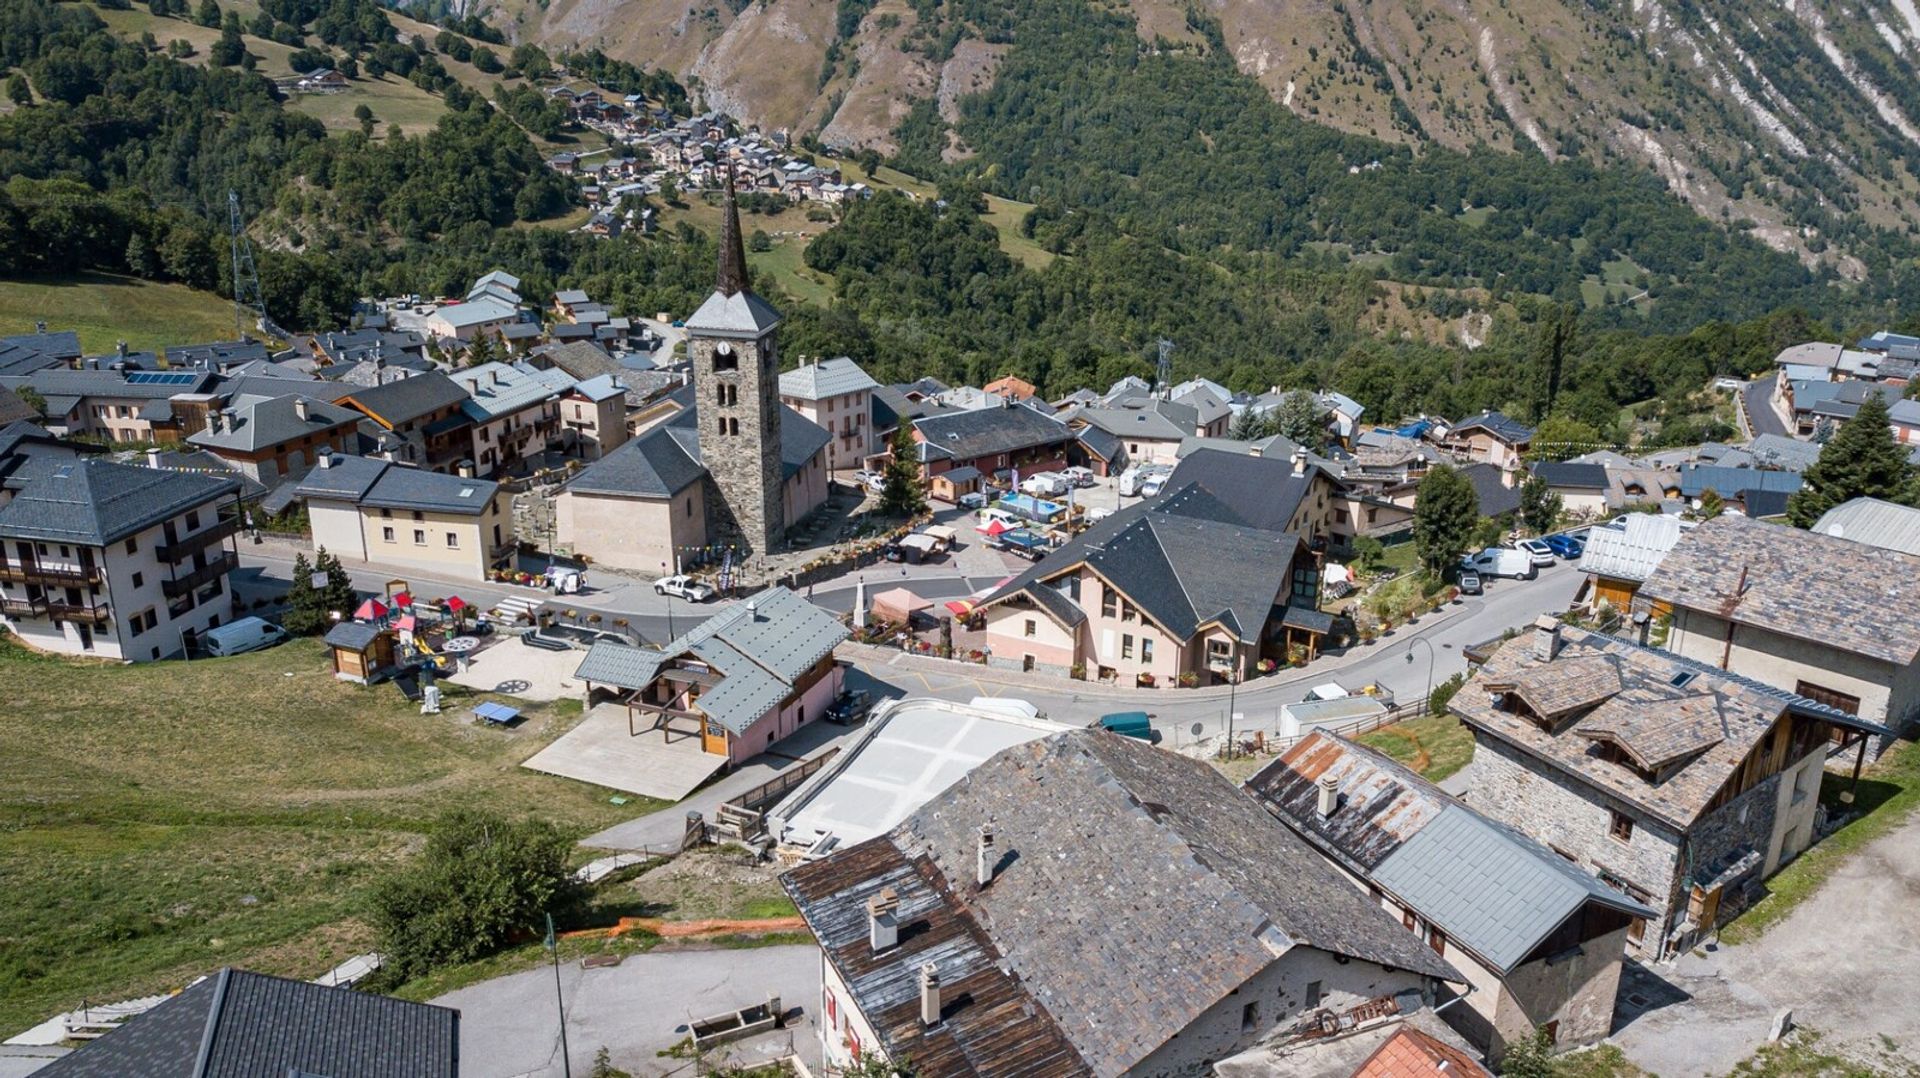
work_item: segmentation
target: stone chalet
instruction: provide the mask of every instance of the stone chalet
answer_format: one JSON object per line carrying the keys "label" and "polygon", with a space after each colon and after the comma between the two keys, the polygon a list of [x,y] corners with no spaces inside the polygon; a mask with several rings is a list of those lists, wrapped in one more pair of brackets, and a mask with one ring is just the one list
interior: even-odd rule
{"label": "stone chalet", "polygon": [[295,394],[269,396],[238,393],[226,401],[224,407],[207,410],[204,429],[188,435],[185,441],[220,458],[229,466],[261,483],[272,484],[283,478],[302,476],[323,454],[343,452],[357,445],[356,429],[363,415],[351,408]]}
{"label": "stone chalet", "polygon": [[1674,619],[1666,647],[1688,658],[1746,676],[1899,730],[1920,718],[1920,623],[1912,614],[1920,595],[1920,556],[1829,535],[1724,514],[1683,534],[1640,589],[1643,597],[1672,605]]}
{"label": "stone chalet", "polygon": [[1654,913],[1510,827],[1488,819],[1381,753],[1339,737],[1315,730],[1246,782],[1246,789],[1404,925],[1467,976],[1474,989],[1442,1015],[1497,1062],[1507,1045],[1545,1028],[1558,1049],[1595,1043],[1610,1033],[1628,925]]}
{"label": "stone chalet", "polygon": [[1073,429],[1095,428],[1120,441],[1131,463],[1174,465],[1181,442],[1187,439],[1224,436],[1232,415],[1226,405],[1205,388],[1192,390],[1187,401],[1164,400],[1151,397],[1128,397],[1108,407],[1080,407],[1062,415],[1062,420]]}
{"label": "stone chalet", "polygon": [[[683,556],[718,540],[708,509],[718,499],[703,454],[701,426],[692,387],[684,387],[667,398],[680,409],[663,422],[635,436],[578,474],[555,500],[556,543],[608,566],[649,575],[676,571]],[[778,450],[782,476],[781,501],[784,521],[797,522],[820,507],[829,494],[825,454],[829,434],[790,409],[783,409]]]}
{"label": "stone chalet", "polygon": [[1472,729],[1476,744],[1468,798],[1478,810],[1521,831],[1655,911],[1627,933],[1632,952],[1659,960],[1693,947],[1763,892],[1762,881],[1811,845],[1815,836],[1824,763],[1836,731],[1855,738],[1884,728],[1831,707],[1679,656],[1543,618],[1532,632],[1503,643],[1453,699],[1449,709]]}
{"label": "stone chalet", "polygon": [[981,604],[992,666],[1070,675],[1076,666],[1086,678],[1133,684],[1173,685],[1189,673],[1207,683],[1250,676],[1260,659],[1285,660],[1295,644],[1310,652],[1333,624],[1317,607],[1319,566],[1299,534],[1254,526],[1205,486],[1190,482],[1169,493],[1104,519],[986,597]]}
{"label": "stone chalet", "polygon": [[910,1062],[918,1078],[966,1075],[1203,1075],[1218,1061],[1260,1043],[1295,1045],[1424,1010],[1440,982],[1460,982],[1462,975],[1348,883],[1307,845],[1207,764],[1099,730],[1074,730],[1008,748],[983,763],[887,833],[793,868],[781,880],[821,945],[823,982],[816,1023],[829,1069],[872,1058]]}
{"label": "stone chalet", "polygon": [[873,413],[873,392],[879,385],[850,357],[841,356],[833,359],[804,361],[796,369],[780,373],[779,394],[782,404],[830,433],[831,439],[826,446],[826,465],[831,472],[859,468],[876,447]]}
{"label": "stone chalet", "polygon": [[1487,411],[1477,416],[1470,417],[1446,429],[1440,441],[1443,447],[1468,459],[1490,463],[1504,470],[1520,467],[1521,458],[1531,445],[1533,429],[1498,412]]}
{"label": "stone chalet", "polygon": [[736,766],[824,714],[843,689],[844,668],[834,660],[833,649],[849,635],[836,616],[782,587],[773,587],[724,609],[658,650],[613,643],[596,643],[577,669],[574,677],[586,684],[589,707],[597,702],[596,693],[620,697],[628,707],[630,726],[646,722],[647,732],[658,731],[663,738],[699,737],[704,753],[725,757],[729,766]]}

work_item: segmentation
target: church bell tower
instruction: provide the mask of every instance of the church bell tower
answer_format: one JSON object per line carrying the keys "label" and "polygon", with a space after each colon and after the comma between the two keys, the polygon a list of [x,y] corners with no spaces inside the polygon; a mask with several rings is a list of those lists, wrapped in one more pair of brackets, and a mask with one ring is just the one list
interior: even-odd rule
{"label": "church bell tower", "polygon": [[686,323],[696,401],[701,458],[709,474],[708,534],[715,541],[735,544],[762,555],[775,551],[785,532],[777,353],[773,334],[781,319],[777,311],[750,290],[733,181],[729,173],[715,290]]}

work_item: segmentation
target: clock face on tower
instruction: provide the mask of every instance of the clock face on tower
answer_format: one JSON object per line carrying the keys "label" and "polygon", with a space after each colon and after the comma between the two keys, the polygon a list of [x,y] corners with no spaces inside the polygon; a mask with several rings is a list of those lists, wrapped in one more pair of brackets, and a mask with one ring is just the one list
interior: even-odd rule
{"label": "clock face on tower", "polygon": [[716,346],[716,354],[722,356],[732,356],[733,352],[732,345],[725,343],[721,343]]}

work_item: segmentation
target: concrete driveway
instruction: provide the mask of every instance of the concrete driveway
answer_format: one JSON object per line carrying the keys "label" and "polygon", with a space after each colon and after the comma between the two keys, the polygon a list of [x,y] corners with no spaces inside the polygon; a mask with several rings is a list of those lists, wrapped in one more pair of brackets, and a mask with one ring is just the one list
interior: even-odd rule
{"label": "concrete driveway", "polygon": [[[1667,1078],[1725,1074],[1763,1042],[1775,1013],[1791,1008],[1796,1024],[1821,1031],[1825,1050],[1852,1050],[1862,1061],[1882,1057],[1886,1050],[1908,1059],[1920,1058],[1920,814],[1920,812],[1852,856],[1819,891],[1759,939],[1739,947],[1722,947],[1699,958],[1689,953],[1653,981],[1642,975],[1621,985],[1623,1027],[1613,1037],[1634,1064]],[[1636,994],[1653,1008],[1635,1017]]]}
{"label": "concrete driveway", "polygon": [[[568,1053],[574,1075],[586,1075],[599,1048],[607,1047],[614,1065],[635,1075],[694,1074],[695,1060],[658,1056],[686,1038],[688,1021],[767,1001],[768,995],[779,995],[790,1018],[785,1029],[723,1047],[726,1056],[745,1065],[797,1052],[816,1070],[820,1061],[812,1019],[820,989],[819,950],[807,945],[737,950],[692,950],[631,955],[618,967],[585,970],[578,962],[561,966],[561,990],[566,1002]],[[562,1074],[554,972],[546,966],[487,981],[430,1001],[460,1010],[461,1070],[465,1078],[558,1078]],[[706,1062],[721,1063],[718,1052]]]}

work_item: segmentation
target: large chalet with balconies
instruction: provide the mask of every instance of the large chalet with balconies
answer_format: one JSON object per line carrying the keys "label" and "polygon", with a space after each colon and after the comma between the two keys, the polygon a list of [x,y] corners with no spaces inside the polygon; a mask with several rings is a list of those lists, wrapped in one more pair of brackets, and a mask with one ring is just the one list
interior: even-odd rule
{"label": "large chalet with balconies", "polygon": [[226,578],[238,562],[230,541],[238,528],[237,479],[50,455],[25,460],[5,481],[13,494],[0,510],[0,623],[31,647],[58,653],[138,661],[176,656],[195,647],[200,635],[221,624],[231,610]]}

